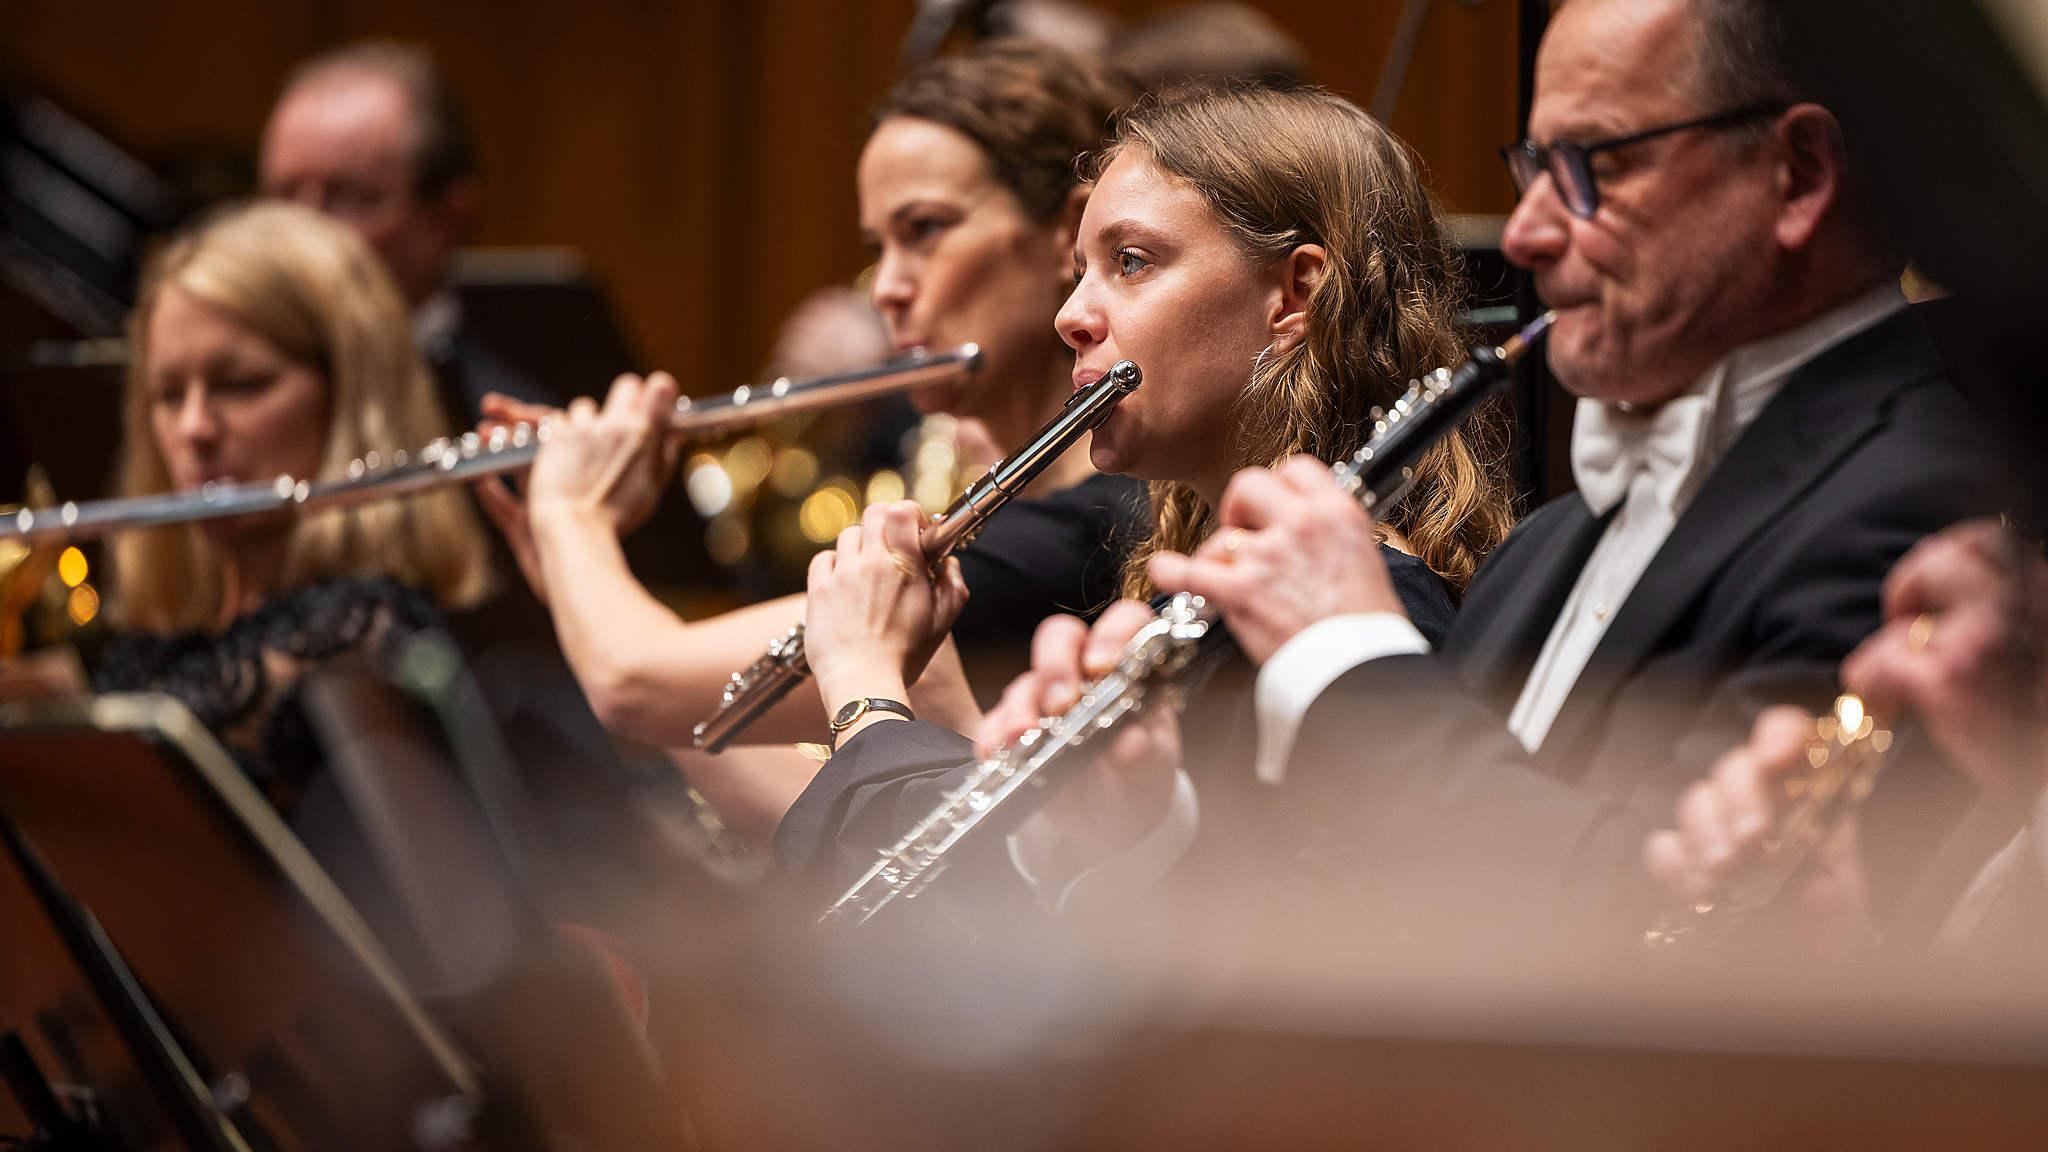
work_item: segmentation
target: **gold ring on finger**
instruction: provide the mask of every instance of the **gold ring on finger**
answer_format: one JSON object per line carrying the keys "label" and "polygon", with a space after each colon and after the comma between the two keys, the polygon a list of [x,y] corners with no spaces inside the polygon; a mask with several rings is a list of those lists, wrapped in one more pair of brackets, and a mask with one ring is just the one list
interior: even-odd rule
{"label": "gold ring on finger", "polygon": [[1225,536],[1222,547],[1225,556],[1234,559],[1248,534],[1244,528],[1238,527],[1230,530]]}

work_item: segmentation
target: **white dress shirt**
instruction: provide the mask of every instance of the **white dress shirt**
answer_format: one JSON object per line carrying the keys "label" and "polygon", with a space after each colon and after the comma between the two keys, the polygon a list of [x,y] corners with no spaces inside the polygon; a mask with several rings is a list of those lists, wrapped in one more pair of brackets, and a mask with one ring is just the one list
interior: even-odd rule
{"label": "white dress shirt", "polygon": [[[1907,306],[1896,284],[1890,282],[1805,324],[1736,350],[1706,372],[1690,391],[1650,414],[1581,399],[1573,432],[1574,475],[1596,516],[1620,504],[1570,594],[1511,713],[1510,728],[1528,750],[1537,750],[1613,618],[1713,466],[1801,365]],[[1254,687],[1259,733],[1256,771],[1268,783],[1279,782],[1305,712],[1323,690],[1350,669],[1375,658],[1428,651],[1427,642],[1397,613],[1375,613],[1325,619],[1290,638],[1261,669]]]}
{"label": "white dress shirt", "polygon": [[[1888,283],[1805,324],[1736,350],[1706,372],[1690,391],[1649,414],[1582,399],[1576,413],[1573,444],[1574,476],[1596,516],[1621,506],[1582,571],[1511,714],[1510,728],[1530,752],[1541,743],[1610,622],[1715,464],[1800,366],[1903,309],[1907,304],[1896,283]],[[1429,651],[1429,644],[1401,613],[1368,613],[1326,618],[1296,633],[1261,667],[1254,688],[1258,735],[1255,772],[1266,783],[1280,783],[1302,719],[1319,695],[1346,672],[1368,660]],[[1028,826],[1010,838],[1011,862],[1043,902],[1057,909],[1081,886],[1105,885],[1120,892],[1143,886],[1163,873],[1192,840],[1198,816],[1195,793],[1183,769],[1165,821],[1130,853],[1063,883],[1042,881],[1059,849]]]}

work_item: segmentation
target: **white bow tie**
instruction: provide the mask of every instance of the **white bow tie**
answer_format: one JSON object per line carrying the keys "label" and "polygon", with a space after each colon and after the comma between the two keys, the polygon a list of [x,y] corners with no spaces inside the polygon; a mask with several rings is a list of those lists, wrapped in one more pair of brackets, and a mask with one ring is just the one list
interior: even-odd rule
{"label": "white bow tie", "polygon": [[1661,508],[1675,513],[1695,470],[1711,420],[1713,389],[1672,399],[1652,412],[1626,411],[1613,404],[1583,398],[1578,401],[1571,448],[1572,471],[1581,494],[1596,516],[1604,515],[1624,500],[1637,473],[1647,472]]}

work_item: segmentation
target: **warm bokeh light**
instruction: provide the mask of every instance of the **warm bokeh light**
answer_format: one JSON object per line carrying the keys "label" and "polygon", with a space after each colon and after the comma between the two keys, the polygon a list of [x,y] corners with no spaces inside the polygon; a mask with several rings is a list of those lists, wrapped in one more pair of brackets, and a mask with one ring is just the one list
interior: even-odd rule
{"label": "warm bokeh light", "polygon": [[894,470],[885,469],[876,472],[869,479],[866,490],[865,503],[872,504],[894,502],[904,498],[906,491],[905,483],[902,476]]}
{"label": "warm bokeh light", "polygon": [[58,574],[67,587],[75,588],[84,583],[89,574],[88,562],[84,554],[76,547],[67,547],[61,555],[58,564]]}
{"label": "warm bokeh light", "polygon": [[731,476],[717,458],[706,454],[700,454],[692,458],[685,472],[685,489],[692,504],[700,515],[708,519],[720,515],[730,507],[734,493],[734,486]]}
{"label": "warm bokeh light", "polygon": [[805,538],[812,543],[821,545],[830,543],[847,527],[859,521],[860,508],[852,484],[842,477],[835,477],[804,500],[799,513],[799,524]]}
{"label": "warm bokeh light", "polygon": [[765,440],[757,436],[748,436],[734,443],[724,454],[723,465],[736,493],[751,493],[769,475],[774,463],[772,450]]}
{"label": "warm bokeh light", "polygon": [[751,537],[746,523],[737,516],[726,515],[714,518],[707,524],[705,538],[706,550],[715,562],[726,565],[736,564],[745,557],[751,545]]}
{"label": "warm bokeh light", "polygon": [[98,614],[100,607],[99,595],[91,584],[80,584],[72,589],[67,601],[68,614],[73,623],[81,627],[91,622]]}
{"label": "warm bokeh light", "polygon": [[817,455],[800,445],[791,445],[776,454],[769,478],[770,485],[780,495],[793,498],[800,497],[808,491],[816,481],[820,470]]}

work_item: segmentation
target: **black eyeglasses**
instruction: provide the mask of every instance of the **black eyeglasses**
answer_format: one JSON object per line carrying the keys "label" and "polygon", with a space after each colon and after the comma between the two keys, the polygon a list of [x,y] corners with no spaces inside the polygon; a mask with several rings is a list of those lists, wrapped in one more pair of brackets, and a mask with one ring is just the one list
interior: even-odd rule
{"label": "black eyeglasses", "polygon": [[1686,130],[1726,128],[1777,115],[1790,106],[1782,103],[1760,103],[1692,120],[1670,124],[1623,136],[1589,143],[1560,140],[1546,146],[1527,139],[1499,150],[1520,196],[1546,171],[1551,175],[1562,201],[1570,212],[1581,219],[1590,219],[1598,212],[1599,194],[1590,163],[1593,156]]}

